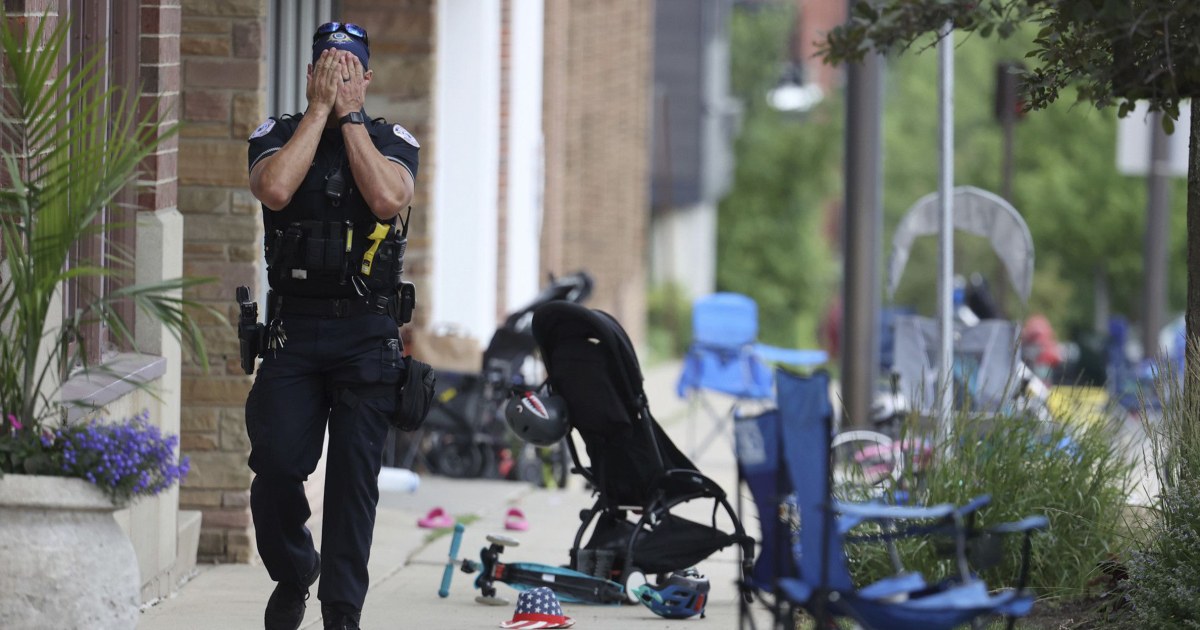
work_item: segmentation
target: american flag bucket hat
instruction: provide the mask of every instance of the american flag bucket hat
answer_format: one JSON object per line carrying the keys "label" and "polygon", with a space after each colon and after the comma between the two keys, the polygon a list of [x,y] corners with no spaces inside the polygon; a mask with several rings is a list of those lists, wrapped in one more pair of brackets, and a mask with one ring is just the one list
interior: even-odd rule
{"label": "american flag bucket hat", "polygon": [[553,590],[547,587],[537,587],[520,593],[513,618],[509,621],[499,623],[501,628],[516,629],[534,629],[571,628],[575,623],[573,619],[564,615],[557,597]]}

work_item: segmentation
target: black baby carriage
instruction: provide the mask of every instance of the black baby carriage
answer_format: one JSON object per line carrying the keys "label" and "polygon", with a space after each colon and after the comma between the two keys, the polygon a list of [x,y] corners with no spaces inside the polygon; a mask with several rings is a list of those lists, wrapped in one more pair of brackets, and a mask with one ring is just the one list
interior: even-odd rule
{"label": "black baby carriage", "polygon": [[563,447],[536,448],[531,445],[515,446],[503,418],[503,406],[513,387],[525,386],[525,363],[535,358],[536,346],[529,328],[532,314],[537,307],[552,301],[582,302],[590,295],[593,283],[589,274],[582,271],[552,280],[530,303],[510,314],[495,332],[483,354],[480,373],[463,373],[439,370],[434,402],[421,430],[414,434],[397,436],[409,443],[394,451],[402,454],[395,463],[406,468],[422,467],[432,473],[458,478],[492,477],[516,479],[546,485],[552,481],[561,488],[567,475],[567,455]]}
{"label": "black baby carriage", "polygon": [[[636,354],[624,330],[611,315],[564,301],[545,304],[534,312],[532,330],[548,374],[548,389],[565,400],[569,426],[579,432],[590,462],[585,468],[569,435],[567,443],[576,468],[595,488],[598,498],[593,507],[581,513],[582,522],[571,548],[571,568],[629,585],[633,579],[686,569],[733,543],[741,546],[743,582],[752,563],[755,541],[748,536],[721,488],[700,472],[678,449],[651,415]],[[712,524],[694,522],[672,513],[673,509],[693,500],[713,500]],[[731,524],[732,534],[718,527],[718,507],[723,508]],[[594,521],[594,527],[586,546],[582,540]]]}

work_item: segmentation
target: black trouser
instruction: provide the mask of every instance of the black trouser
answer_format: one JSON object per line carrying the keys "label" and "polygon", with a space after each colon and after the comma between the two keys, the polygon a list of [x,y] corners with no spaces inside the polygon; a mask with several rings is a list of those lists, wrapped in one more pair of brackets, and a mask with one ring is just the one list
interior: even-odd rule
{"label": "black trouser", "polygon": [[[285,309],[282,319],[287,338],[283,349],[266,352],[246,404],[246,425],[252,448],[248,465],[257,474],[251,486],[251,503],[259,553],[273,581],[299,581],[315,565],[315,551],[311,535],[305,524],[311,513],[302,484],[318,465],[327,425],[329,440],[324,496],[321,557],[322,571],[318,596],[322,603],[360,611],[370,582],[367,567],[379,494],[377,483],[383,449],[395,403],[394,388],[380,386],[398,383],[403,368],[397,323],[387,315],[364,314],[345,318],[289,317]],[[338,398],[344,388],[364,395]]]}

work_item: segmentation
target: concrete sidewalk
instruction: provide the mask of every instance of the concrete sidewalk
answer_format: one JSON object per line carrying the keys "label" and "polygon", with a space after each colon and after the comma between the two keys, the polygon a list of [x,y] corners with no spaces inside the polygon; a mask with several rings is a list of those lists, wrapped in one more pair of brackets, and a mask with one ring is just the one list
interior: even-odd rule
{"label": "concrete sidewalk", "polygon": [[[466,529],[459,557],[477,557],[488,533],[502,533],[520,540],[521,546],[505,550],[504,561],[566,565],[581,511],[594,502],[576,475],[565,490],[545,490],[521,483],[486,480],[456,480],[424,475],[418,490],[411,494],[384,493],[380,500],[370,566],[371,584],[363,611],[362,626],[370,630],[397,628],[489,628],[511,618],[518,592],[500,583],[497,592],[513,603],[501,608],[474,603],[473,576],[456,571],[448,599],[437,595],[449,548],[449,534],[418,528],[415,522],[431,508],[439,505],[458,518],[476,518]],[[145,609],[138,627],[143,630],[218,630],[262,628],[262,610],[274,586],[262,565],[205,565],[175,596]],[[676,362],[646,367],[646,391],[654,414],[682,450],[710,432],[708,422],[689,433],[686,404],[675,396],[674,386],[681,367]],[[731,547],[701,563],[699,569],[710,578],[711,589],[705,628],[737,628],[736,550]],[[576,620],[576,628],[683,628],[699,620],[665,621],[641,605],[603,606],[564,604],[565,613]],[[725,427],[696,464],[732,495],[736,476],[730,427]],[[505,532],[503,521],[509,507],[520,507],[531,526],[527,532]],[[711,518],[711,501],[702,501],[678,513],[703,523]],[[314,586],[302,629],[322,628]],[[747,500],[747,532],[757,537],[757,518]],[[764,610],[756,613],[760,627],[769,627]],[[309,524],[319,545],[319,520]]]}

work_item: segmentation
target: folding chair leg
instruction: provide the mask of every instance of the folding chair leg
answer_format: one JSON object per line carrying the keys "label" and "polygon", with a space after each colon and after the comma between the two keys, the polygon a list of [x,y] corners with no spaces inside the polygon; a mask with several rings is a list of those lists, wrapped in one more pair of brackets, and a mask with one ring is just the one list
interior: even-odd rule
{"label": "folding chair leg", "polygon": [[[695,446],[693,438],[695,431],[694,422],[689,420],[689,449],[688,457],[695,463],[704,452],[719,436],[723,436],[732,443],[732,419],[737,407],[736,402],[732,405],[727,413],[723,415],[719,414],[706,399],[700,396],[694,396],[694,403],[692,407],[699,406],[713,419],[715,425],[706,436],[699,446]],[[691,408],[688,415],[693,415]]]}

